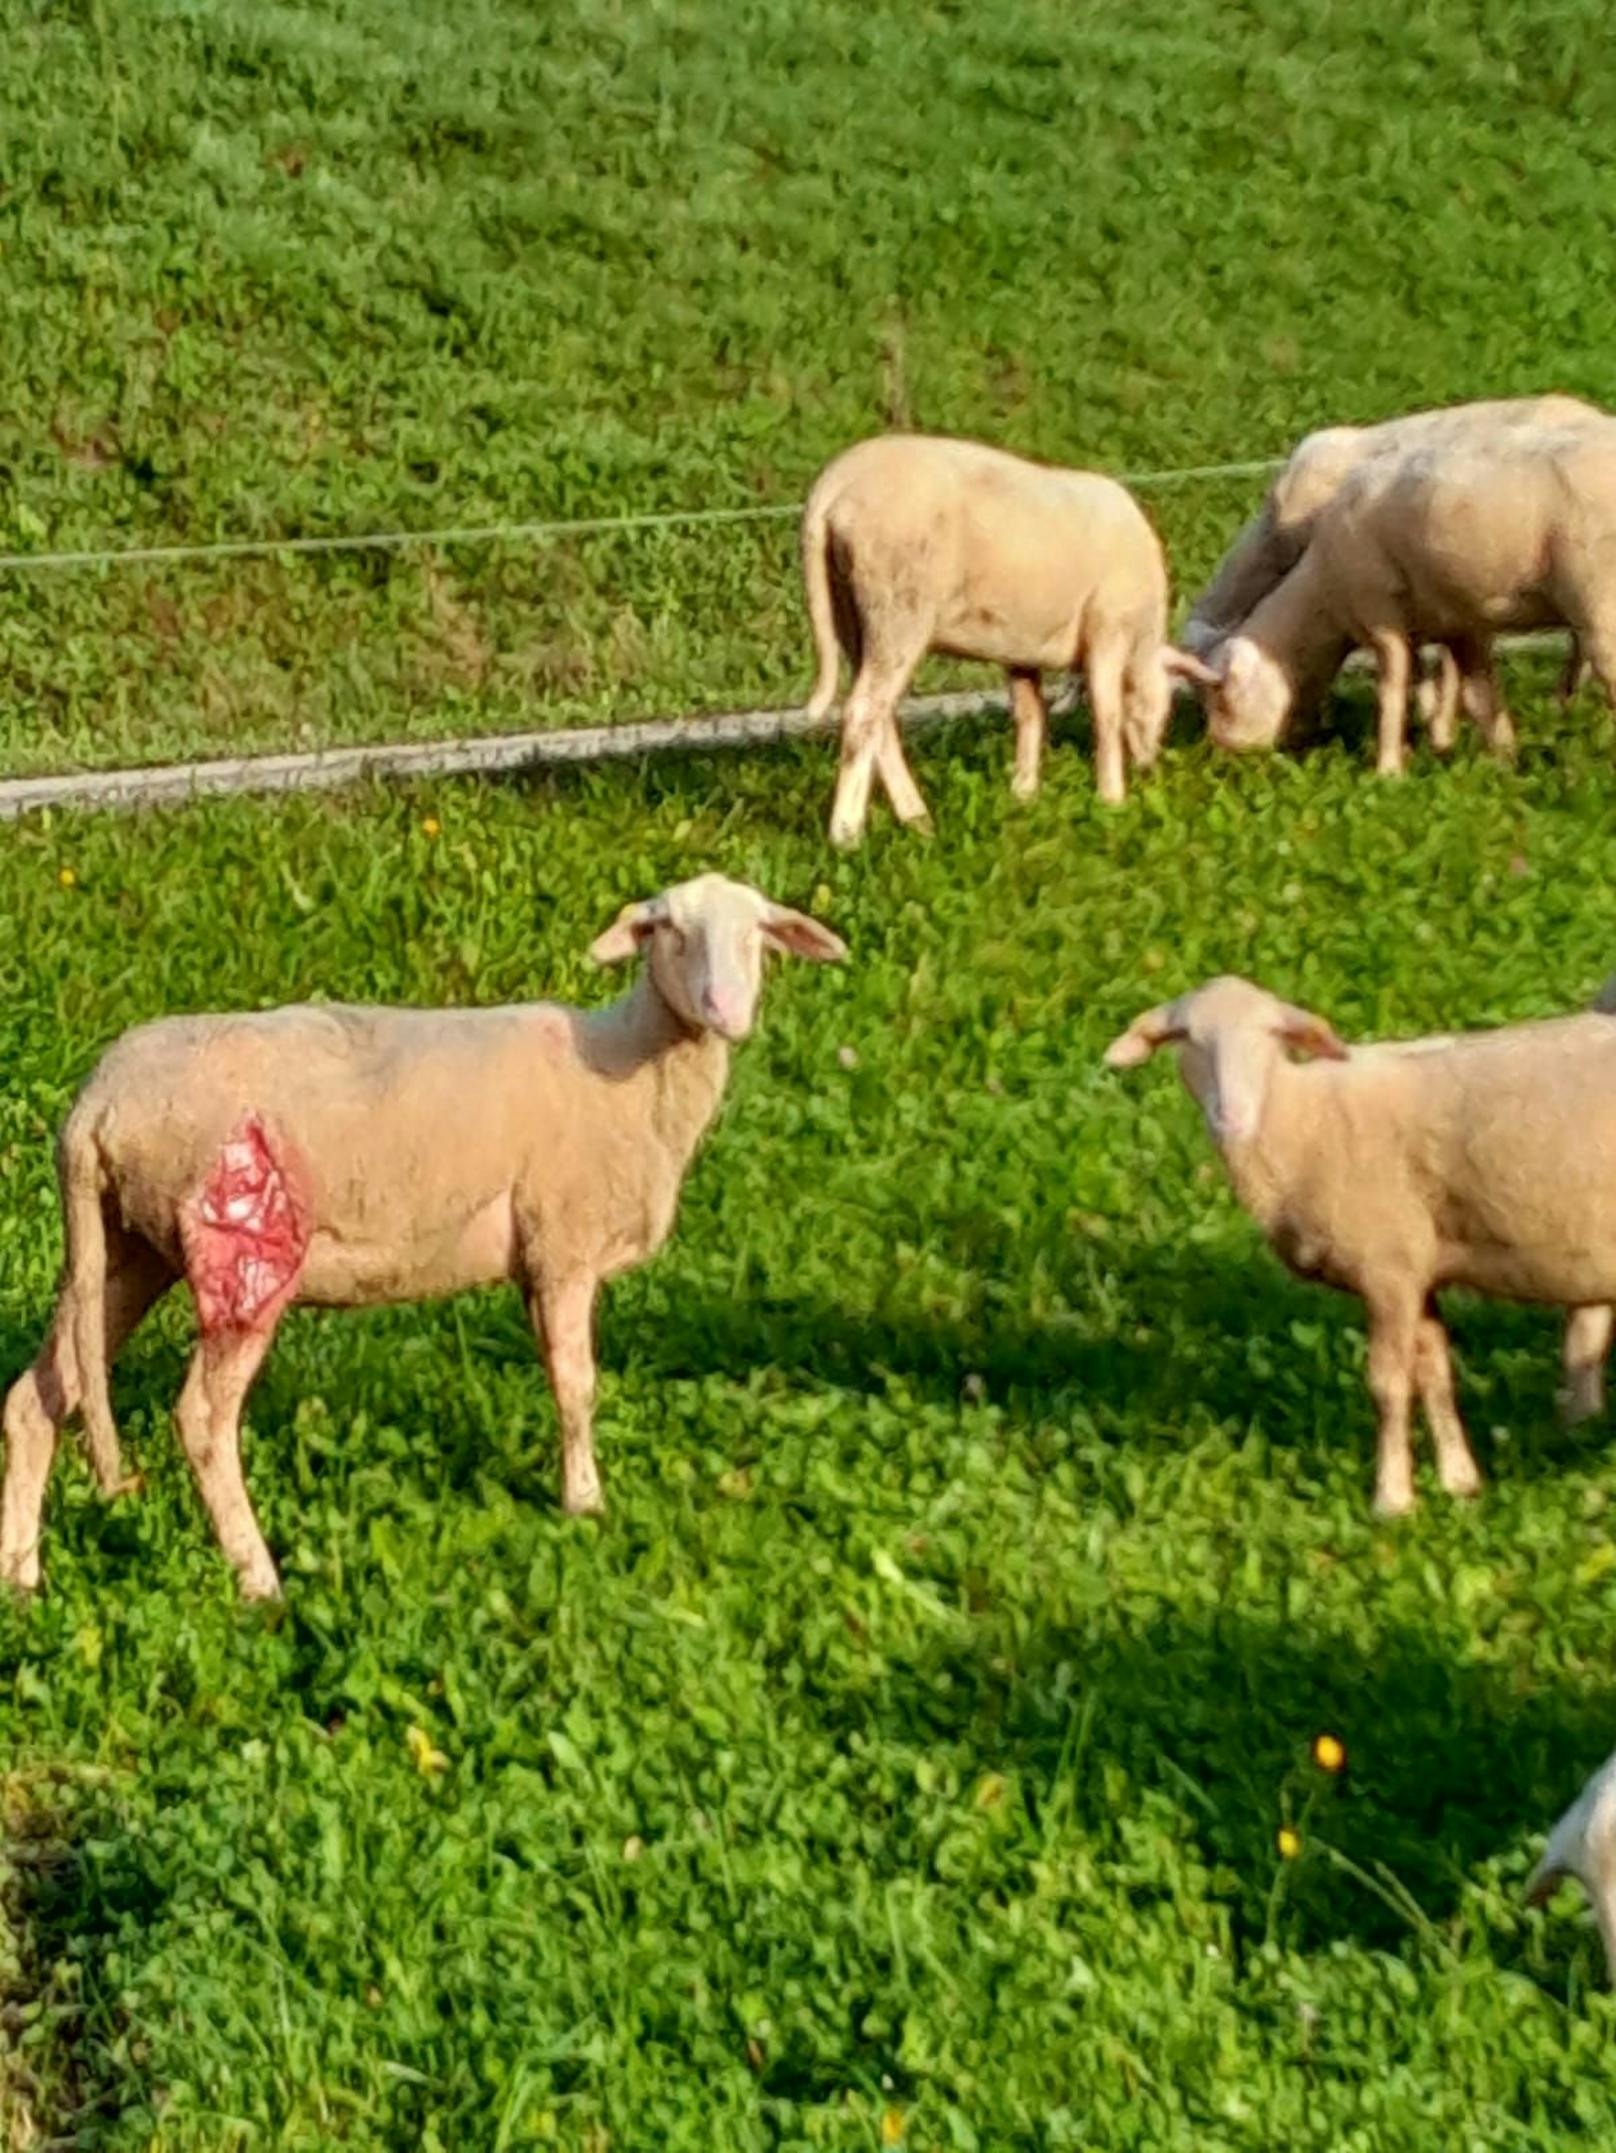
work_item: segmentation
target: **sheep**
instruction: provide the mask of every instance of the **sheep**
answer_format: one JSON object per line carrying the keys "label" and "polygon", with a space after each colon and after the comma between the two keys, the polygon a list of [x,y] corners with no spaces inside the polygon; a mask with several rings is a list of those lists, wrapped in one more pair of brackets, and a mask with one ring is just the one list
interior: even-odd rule
{"label": "sheep", "polygon": [[[1440,1482],[1450,1495],[1473,1495],[1481,1483],[1454,1400],[1449,1351],[1435,1296],[1444,1285],[1601,1315],[1616,1296],[1616,1026],[1593,1012],[1469,1034],[1348,1048],[1327,1021],[1238,978],[1222,977],[1140,1016],[1105,1052],[1110,1068],[1135,1067],[1161,1046],[1179,1047],[1181,1077],[1200,1105],[1238,1197],[1294,1273],[1359,1295],[1367,1308],[1369,1383],[1378,1418],[1377,1514],[1397,1517],[1413,1506],[1409,1426],[1410,1385],[1418,1390],[1434,1441]],[[1292,1065],[1285,1049],[1313,1058],[1313,1066]]]}
{"label": "sheep", "polygon": [[827,715],[837,695],[842,650],[855,672],[842,717],[840,767],[830,824],[831,842],[849,848],[863,838],[872,778],[877,772],[901,823],[929,828],[926,806],[903,752],[895,713],[914,672],[929,650],[1002,664],[1008,672],[1016,735],[1013,792],[1023,800],[1036,794],[1047,722],[1040,677],[1045,669],[1083,669],[1093,712],[1098,794],[1109,805],[1125,798],[1125,751],[1142,768],[1156,759],[1170,712],[1172,674],[1188,664],[1166,644],[1167,574],[1161,544],[1139,506],[1121,484],[1103,475],[1039,465],[967,440],[890,434],[861,442],[835,458],[818,476],[805,507],[801,531],[804,582],[819,671],[806,711],[816,723]]}
{"label": "sheep", "polygon": [[297,1302],[338,1308],[412,1301],[508,1279],[522,1288],[560,1414],[563,1511],[596,1514],[604,1507],[592,1440],[594,1302],[604,1280],[651,1257],[670,1233],[683,1176],[724,1092],[730,1048],[753,1029],[766,948],[826,963],[847,955],[831,929],[743,884],[708,873],[624,908],[591,948],[601,965],[646,956],[627,994],[589,1011],[545,1001],[469,1011],[301,1004],[256,1014],[170,1017],[129,1030],[102,1057],[66,1118],[57,1152],[67,1259],[47,1342],[5,1400],[6,1467],[0,1502],[0,1580],[26,1590],[38,1586],[41,1505],[61,1424],[81,1410],[94,1470],[104,1492],[119,1491],[122,1462],[106,1384],[110,1362],[151,1307],[182,1277],[194,1295],[200,1335],[176,1411],[177,1428],[220,1543],[248,1599],[277,1595],[280,1583],[242,1480],[238,1429],[243,1402],[285,1310]]}
{"label": "sheep", "polygon": [[1213,740],[1232,748],[1271,746],[1297,707],[1318,698],[1354,642],[1368,645],[1379,664],[1378,771],[1389,776],[1402,770],[1411,641],[1427,637],[1450,644],[1467,679],[1473,713],[1493,746],[1507,753],[1514,735],[1492,674],[1491,642],[1498,632],[1566,624],[1608,694],[1616,683],[1616,602],[1609,571],[1616,562],[1616,423],[1606,420],[1514,432],[1360,462],[1318,517],[1306,552],[1201,675]]}
{"label": "sheep", "polygon": [[1586,1891],[1598,1924],[1606,1954],[1607,1978],[1616,1985],[1616,1758],[1614,1754],[1588,1781],[1575,1802],[1557,1822],[1527,1886],[1527,1904],[1537,1906],[1546,1902],[1564,1876],[1573,1875]]}
{"label": "sheep", "polygon": [[1211,582],[1196,600],[1178,640],[1185,651],[1208,661],[1303,555],[1317,520],[1351,472],[1367,458],[1410,453],[1440,440],[1483,439],[1521,428],[1570,425],[1605,418],[1598,407],[1569,396],[1552,394],[1540,397],[1490,400],[1418,412],[1369,426],[1338,426],[1310,433],[1293,450],[1257,515],[1244,527],[1222,559]]}

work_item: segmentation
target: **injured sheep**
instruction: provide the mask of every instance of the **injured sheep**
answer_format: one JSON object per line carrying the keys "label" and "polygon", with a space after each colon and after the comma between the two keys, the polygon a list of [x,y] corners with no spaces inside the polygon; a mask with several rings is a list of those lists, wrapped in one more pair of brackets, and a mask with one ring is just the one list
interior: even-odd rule
{"label": "injured sheep", "polygon": [[25,1589],[38,1585],[41,1504],[61,1424],[82,1410],[92,1462],[104,1491],[120,1486],[119,1444],[108,1392],[108,1366],[149,1309],[182,1277],[195,1298],[200,1334],[175,1419],[221,1545],[249,1598],[275,1594],[279,1580],[244,1487],[238,1446],[241,1408],[284,1311],[296,1303],[343,1307],[412,1301],[507,1279],[523,1290],[560,1412],[563,1508],[585,1514],[603,1507],[592,1441],[594,1303],[602,1281],[651,1257],[671,1230],[683,1175],[723,1096],[730,1046],[753,1028],[766,949],[832,962],[847,952],[831,930],[739,883],[708,874],[626,908],[592,948],[601,963],[646,957],[633,988],[613,1005],[586,1011],[544,1002],[478,1010],[417,1010],[305,1004],[258,1014],[172,1017],[131,1030],[107,1051],[67,1116],[58,1152],[67,1251],[63,1283],[45,1347],[5,1400],[6,1470],[0,1506],[0,1580]]}

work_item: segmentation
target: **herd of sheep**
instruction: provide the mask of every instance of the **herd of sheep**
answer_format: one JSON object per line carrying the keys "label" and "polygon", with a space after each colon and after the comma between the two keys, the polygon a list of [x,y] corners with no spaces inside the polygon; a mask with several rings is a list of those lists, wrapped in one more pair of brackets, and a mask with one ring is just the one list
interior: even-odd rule
{"label": "herd of sheep", "polygon": [[[595,1298],[606,1279],[651,1257],[670,1232],[683,1177],[724,1093],[730,1048],[752,1030],[768,951],[829,963],[847,954],[829,927],[740,883],[708,873],[625,909],[592,946],[600,963],[639,961],[632,987],[609,1006],[410,1010],[324,1005],[159,1020],[128,1032],[103,1055],[66,1118],[58,1152],[66,1263],[45,1345],[5,1398],[0,1582],[37,1589],[44,1496],[61,1427],[81,1415],[94,1474],[108,1494],[126,1486],[109,1394],[109,1366],[152,1306],[183,1280],[196,1304],[198,1342],[175,1410],[178,1432],[221,1546],[250,1599],[280,1591],[241,1473],[240,1420],[245,1398],[287,1308],[409,1302],[507,1279],[522,1289],[560,1413],[563,1509],[602,1509],[592,1432]],[[1017,793],[1036,791],[1046,725],[1042,674],[1080,670],[1092,712],[1098,791],[1109,802],[1159,753],[1178,684],[1200,693],[1216,743],[1268,745],[1325,690],[1354,646],[1370,650],[1379,671],[1378,768],[1400,770],[1411,698],[1437,746],[1452,744],[1461,708],[1500,754],[1514,743],[1492,664],[1498,633],[1560,626],[1574,638],[1567,690],[1585,662],[1616,695],[1616,419],[1559,396],[1470,406],[1311,436],[1299,446],[1171,645],[1163,548],[1126,488],[1104,476],[1042,467],[969,442],[896,436],[860,443],[826,467],[803,513],[803,568],[820,670],[810,709],[825,715],[850,660],[831,839],[858,842],[876,778],[903,822],[927,818],[898,730],[899,701],[928,650],[999,663],[1011,677]],[[1477,1033],[1349,1046],[1325,1019],[1227,977],[1139,1015],[1105,1055],[1120,1070],[1172,1046],[1239,1198],[1289,1268],[1362,1298],[1378,1437],[1375,1508],[1392,1517],[1412,1507],[1411,1409],[1422,1408],[1448,1494],[1479,1491],[1435,1296],[1446,1285],[1566,1309],[1565,1402],[1576,1417],[1599,1410],[1616,1298],[1616,1189],[1601,1178],[1616,1149],[1616,991],[1586,1013]],[[1616,1758],[1553,1833],[1533,1889],[1574,1872],[1592,1896],[1616,1978]],[[1415,694],[1416,658],[1430,648],[1437,664]]]}

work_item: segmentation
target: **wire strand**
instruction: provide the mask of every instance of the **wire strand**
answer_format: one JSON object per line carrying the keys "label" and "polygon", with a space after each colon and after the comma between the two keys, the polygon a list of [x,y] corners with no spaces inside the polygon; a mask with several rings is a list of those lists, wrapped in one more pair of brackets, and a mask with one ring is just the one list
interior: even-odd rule
{"label": "wire strand", "polygon": [[[400,550],[414,546],[507,543],[586,535],[746,523],[795,517],[801,513],[801,502],[760,506],[633,513],[624,515],[347,534],[298,536],[0,554],[0,571],[64,570],[346,552]],[[1117,474],[1121,483],[1139,487],[1185,484],[1207,479],[1263,475],[1281,468],[1284,459],[1269,459]]]}

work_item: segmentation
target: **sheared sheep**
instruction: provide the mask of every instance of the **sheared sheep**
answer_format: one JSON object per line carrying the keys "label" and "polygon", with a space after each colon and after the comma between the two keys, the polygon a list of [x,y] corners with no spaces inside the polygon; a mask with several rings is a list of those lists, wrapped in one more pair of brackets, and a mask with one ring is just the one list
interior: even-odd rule
{"label": "sheared sheep", "polygon": [[1309,434],[1299,442],[1272,485],[1261,510],[1240,532],[1192,609],[1179,639],[1185,650],[1208,661],[1303,556],[1318,517],[1353,470],[1369,457],[1406,454],[1438,442],[1486,439],[1522,428],[1564,426],[1605,418],[1598,407],[1569,396],[1552,394],[1539,397],[1480,401],[1418,412],[1368,426],[1336,426]]}
{"label": "sheared sheep", "polygon": [[[1616,1025],[1592,1013],[1468,1034],[1347,1048],[1326,1021],[1238,978],[1221,978],[1140,1016],[1106,1051],[1109,1067],[1130,1068],[1164,1045],[1179,1047],[1181,1077],[1200,1104],[1237,1195],[1292,1271],[1361,1296],[1369,1324],[1369,1384],[1377,1409],[1379,1445],[1375,1509],[1395,1517],[1413,1506],[1409,1424],[1411,1385],[1424,1405],[1445,1490],[1472,1495],[1481,1483],[1454,1400],[1449,1351],[1435,1296],[1444,1285],[1571,1309],[1593,1333],[1616,1294]],[[1290,1063],[1286,1049],[1317,1058],[1311,1067]],[[1578,1364],[1568,1334],[1567,1373]]]}
{"label": "sheared sheep", "polygon": [[200,1334],[175,1419],[220,1542],[248,1598],[275,1595],[280,1584],[243,1483],[239,1451],[240,1409],[285,1309],[297,1303],[342,1307],[411,1301],[507,1279],[522,1287],[560,1411],[563,1509],[588,1514],[603,1507],[592,1441],[594,1302],[602,1281],[652,1256],[670,1232],[683,1176],[725,1090],[730,1045],[751,1031],[768,947],[825,963],[847,954],[831,930],[743,885],[709,873],[626,908],[592,946],[598,963],[647,958],[626,996],[592,1011],[543,1002],[476,1010],[418,1010],[306,1004],[255,1014],[171,1017],[130,1030],[104,1054],[66,1119],[57,1155],[67,1247],[63,1282],[45,1347],[5,1400],[6,1469],[0,1508],[0,1580],[25,1589],[38,1585],[41,1504],[62,1422],[82,1410],[93,1467],[104,1491],[118,1489],[122,1464],[106,1381],[110,1362],[153,1304],[182,1277],[195,1297]]}
{"label": "sheared sheep", "polygon": [[1046,726],[1040,674],[1050,669],[1084,670],[1093,717],[1098,795],[1113,805],[1125,797],[1125,751],[1142,768],[1155,759],[1170,715],[1171,674],[1190,665],[1166,644],[1167,574],[1160,542],[1137,503],[1119,483],[1103,475],[1039,465],[964,439],[893,435],[863,441],[832,460],[814,484],[802,520],[802,552],[806,598],[820,669],[807,711],[817,721],[834,704],[844,649],[855,673],[842,716],[841,762],[829,828],[834,844],[855,846],[863,836],[873,775],[878,774],[902,823],[925,826],[928,812],[903,752],[896,713],[914,672],[929,650],[1002,664],[1009,674],[1016,733],[1013,790],[1022,799],[1037,793]]}
{"label": "sheared sheep", "polygon": [[1379,665],[1378,770],[1391,775],[1401,770],[1412,643],[1431,638],[1454,646],[1475,694],[1474,713],[1495,747],[1506,751],[1514,736],[1490,667],[1492,639],[1502,631],[1568,625],[1608,694],[1616,678],[1616,421],[1509,432],[1491,440],[1434,445],[1407,456],[1370,459],[1354,468],[1318,520],[1303,558],[1254,611],[1203,676],[1213,740],[1235,749],[1270,745],[1279,738],[1295,709],[1317,700],[1354,642],[1368,646]]}

